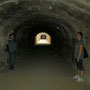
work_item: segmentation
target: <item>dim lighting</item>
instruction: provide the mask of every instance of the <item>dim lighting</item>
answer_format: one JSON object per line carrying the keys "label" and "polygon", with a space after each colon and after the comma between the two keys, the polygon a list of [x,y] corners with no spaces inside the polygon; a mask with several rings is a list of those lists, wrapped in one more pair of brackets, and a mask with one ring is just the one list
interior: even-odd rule
{"label": "dim lighting", "polygon": [[32,7],[27,8],[30,10],[32,10]]}
{"label": "dim lighting", "polygon": [[51,10],[52,8],[50,5],[49,9]]}
{"label": "dim lighting", "polygon": [[60,27],[57,27],[57,29],[60,29]]}

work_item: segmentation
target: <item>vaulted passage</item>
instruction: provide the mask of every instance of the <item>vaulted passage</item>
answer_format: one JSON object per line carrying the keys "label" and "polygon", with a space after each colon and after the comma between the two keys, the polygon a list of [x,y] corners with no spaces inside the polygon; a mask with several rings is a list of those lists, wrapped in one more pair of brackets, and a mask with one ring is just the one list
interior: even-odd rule
{"label": "vaulted passage", "polygon": [[[1,0],[0,3],[0,90],[90,90],[90,61],[90,57],[86,60],[84,60],[85,73],[84,77],[85,81],[84,83],[76,83],[74,79],[73,81],[73,76],[75,75],[74,56],[74,51],[76,39],[76,33],[80,31],[84,34],[84,40],[85,46],[87,49],[89,55],[90,53],[90,36],[90,8],[89,1],[87,4],[87,1],[83,0]],[[17,47],[15,61],[16,70],[12,71],[11,72],[8,68],[8,61],[9,59],[8,54],[5,50],[7,44],[8,38],[10,33],[14,33],[15,37],[15,41],[17,45]]]}
{"label": "vaulted passage", "polygon": [[[58,22],[57,18],[56,21],[56,22],[51,19],[50,21],[48,18],[44,20],[43,14],[42,16],[38,17],[37,16],[38,20],[37,22],[35,17],[35,21],[34,18],[32,21],[30,20],[20,24],[17,28],[16,26],[15,33],[15,35],[17,44],[18,52],[18,53],[22,52],[21,53],[29,52],[32,53],[34,52],[35,54],[38,51],[42,51],[41,53],[45,53],[46,50],[50,50],[51,51],[55,54],[59,55],[60,57],[64,58],[64,57],[68,59],[73,56],[72,52],[73,52],[74,37],[71,35],[74,34],[74,31],[71,29],[65,26],[64,26]],[[50,34],[51,44],[47,45],[37,45],[35,44],[36,40],[36,36],[40,33],[43,33],[41,32],[47,33],[49,36]],[[37,53],[37,54],[41,54],[39,53]],[[40,19],[43,18],[42,20]],[[71,48],[73,49],[70,49]]]}
{"label": "vaulted passage", "polygon": [[[72,78],[74,74],[74,69],[72,68],[72,64],[69,62],[72,62],[73,53],[74,35],[73,37],[74,32],[71,28],[64,25],[61,24],[63,23],[59,23],[58,19],[54,19],[56,20],[54,22],[53,19],[48,19],[48,18],[44,20],[43,18],[42,20],[40,19],[44,17],[42,16],[38,17],[39,16],[37,14],[38,19],[38,21],[37,22],[35,17],[31,22],[31,20],[26,21],[17,26],[14,30],[15,36],[15,40],[17,44],[17,51],[15,60],[16,70],[14,71],[3,71],[5,72],[1,74],[0,80],[1,89],[4,90],[7,88],[10,89],[14,88],[16,90],[16,89],[23,90],[21,89],[29,90],[27,89],[46,90],[61,90],[59,89],[66,90],[67,88],[70,90],[81,90],[79,89],[83,90],[88,89],[83,82],[82,87],[73,80]],[[35,44],[36,38],[36,36],[43,32],[47,35],[47,34],[50,35],[51,40],[51,44],[49,45],[37,45]],[[44,36],[45,37],[40,37],[43,39],[47,38]],[[4,85],[1,85],[2,84]],[[10,85],[11,84],[13,85]]]}
{"label": "vaulted passage", "polygon": [[[54,22],[52,19],[42,19],[42,20],[40,19],[44,17],[42,16],[38,17],[38,21],[36,21],[36,19],[26,21],[22,23],[14,29],[15,36],[15,40],[17,44],[17,52],[15,62],[16,66],[16,70],[12,72],[6,72],[2,73],[0,80],[0,85],[1,83],[5,85],[5,88],[2,84],[2,86],[0,86],[2,90],[5,90],[6,87],[11,88],[22,90],[22,89],[29,90],[27,89],[46,90],[61,90],[59,89],[66,90],[67,88],[70,90],[81,90],[79,89],[83,90],[88,89],[83,82],[82,87],[73,80],[72,77],[74,74],[74,73],[71,62],[72,62],[73,57],[74,39],[73,35],[74,33],[74,32],[70,27],[64,26],[60,23],[59,24],[57,19],[56,18]],[[44,44],[36,44],[36,40],[46,40],[47,39],[52,42],[49,44],[45,44],[45,41],[44,42]],[[10,83],[12,83],[12,86],[10,86]],[[1,78],[4,77],[4,79]]]}

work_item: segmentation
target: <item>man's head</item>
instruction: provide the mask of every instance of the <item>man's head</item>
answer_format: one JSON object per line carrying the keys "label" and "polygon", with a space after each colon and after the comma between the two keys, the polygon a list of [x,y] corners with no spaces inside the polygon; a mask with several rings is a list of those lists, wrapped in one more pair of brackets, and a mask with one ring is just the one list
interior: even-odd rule
{"label": "man's head", "polygon": [[9,37],[10,39],[14,39],[14,34],[10,34]]}
{"label": "man's head", "polygon": [[83,33],[82,32],[78,32],[77,35],[77,39],[80,40],[83,38]]}

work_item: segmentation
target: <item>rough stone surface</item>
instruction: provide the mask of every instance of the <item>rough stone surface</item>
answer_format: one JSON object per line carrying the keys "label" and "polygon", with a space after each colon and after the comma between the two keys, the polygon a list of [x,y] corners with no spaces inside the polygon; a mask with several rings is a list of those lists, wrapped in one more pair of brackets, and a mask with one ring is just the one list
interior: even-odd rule
{"label": "rough stone surface", "polygon": [[[4,57],[6,54],[4,50],[5,48],[6,42],[7,44],[7,39],[8,35],[13,31],[11,30],[16,30],[16,27],[23,25],[25,26],[25,22],[29,20],[31,21],[30,23],[34,22],[37,18],[37,23],[39,19],[42,19],[42,21],[46,22],[50,21],[56,23],[58,23],[58,25],[63,25],[63,26],[68,28],[69,29],[68,34],[69,32],[71,36],[75,36],[74,34],[78,31],[82,31],[84,34],[85,38],[85,44],[87,47],[87,48],[89,55],[90,56],[90,1],[88,0],[24,0],[0,0],[0,62],[1,62],[5,63],[7,58],[8,57]],[[89,57],[85,62],[86,73],[87,83],[90,84],[90,57]]]}

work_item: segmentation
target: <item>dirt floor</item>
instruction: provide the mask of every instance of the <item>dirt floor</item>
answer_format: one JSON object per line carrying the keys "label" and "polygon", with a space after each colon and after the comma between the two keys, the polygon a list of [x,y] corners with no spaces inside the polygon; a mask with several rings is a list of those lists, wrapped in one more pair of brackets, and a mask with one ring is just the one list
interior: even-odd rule
{"label": "dirt floor", "polygon": [[73,68],[72,70],[72,65],[71,65],[65,60],[61,59],[56,55],[52,55],[48,52],[45,56],[44,54],[39,55],[38,53],[36,54],[31,55],[26,53],[27,54],[21,55],[23,56],[18,56],[16,59],[16,70],[10,71],[11,70],[6,70],[0,73],[0,90],[90,90],[90,88],[86,88],[88,87],[84,84],[86,83],[78,83],[73,79],[74,73],[75,72]]}

